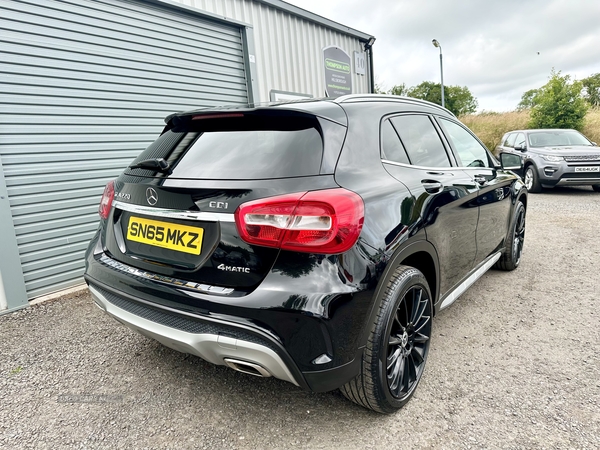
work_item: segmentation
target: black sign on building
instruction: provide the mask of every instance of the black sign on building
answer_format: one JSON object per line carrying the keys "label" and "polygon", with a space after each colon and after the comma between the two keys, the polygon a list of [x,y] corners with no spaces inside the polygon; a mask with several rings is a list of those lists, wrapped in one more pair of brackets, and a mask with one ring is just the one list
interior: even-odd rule
{"label": "black sign on building", "polygon": [[325,73],[326,95],[329,97],[337,97],[353,93],[352,86],[351,61],[350,56],[343,50],[335,46],[330,46],[323,49]]}

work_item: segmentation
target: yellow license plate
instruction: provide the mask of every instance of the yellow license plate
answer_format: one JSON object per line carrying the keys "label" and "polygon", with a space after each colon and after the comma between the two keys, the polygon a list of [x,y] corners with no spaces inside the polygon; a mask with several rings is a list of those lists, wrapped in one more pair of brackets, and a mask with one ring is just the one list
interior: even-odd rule
{"label": "yellow license plate", "polygon": [[127,238],[128,240],[187,253],[198,255],[200,254],[203,235],[203,229],[194,227],[147,219],[131,216],[128,223]]}

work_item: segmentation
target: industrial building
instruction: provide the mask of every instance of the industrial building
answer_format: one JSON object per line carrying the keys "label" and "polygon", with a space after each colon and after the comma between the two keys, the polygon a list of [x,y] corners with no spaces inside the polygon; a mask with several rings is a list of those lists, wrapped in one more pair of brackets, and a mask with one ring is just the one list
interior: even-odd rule
{"label": "industrial building", "polygon": [[164,117],[172,112],[205,107],[374,92],[372,49],[374,37],[277,0],[3,0],[0,9],[0,314],[27,306],[30,300],[82,284],[83,253],[98,224],[98,203],[105,184],[120,173],[162,130]]}

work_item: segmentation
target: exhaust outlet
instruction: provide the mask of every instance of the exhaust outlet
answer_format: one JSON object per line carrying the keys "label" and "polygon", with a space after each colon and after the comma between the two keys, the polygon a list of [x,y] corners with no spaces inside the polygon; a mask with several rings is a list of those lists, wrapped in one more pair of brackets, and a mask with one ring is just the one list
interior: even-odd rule
{"label": "exhaust outlet", "polygon": [[258,364],[252,363],[246,361],[242,361],[229,358],[223,358],[226,365],[235,370],[243,373],[255,376],[262,377],[271,377],[271,375],[265,368]]}

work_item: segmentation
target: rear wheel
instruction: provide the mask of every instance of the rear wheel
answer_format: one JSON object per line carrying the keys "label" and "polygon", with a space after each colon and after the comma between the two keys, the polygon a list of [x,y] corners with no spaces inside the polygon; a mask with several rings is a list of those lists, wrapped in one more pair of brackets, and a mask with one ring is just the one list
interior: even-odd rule
{"label": "rear wheel", "polygon": [[600,192],[600,184],[595,184],[597,185],[592,185],[593,190],[596,192]]}
{"label": "rear wheel", "polygon": [[525,235],[526,215],[526,210],[524,204],[518,200],[515,210],[513,221],[511,224],[510,233],[506,241],[503,252],[495,267],[503,270],[510,271],[516,269],[520,262],[522,255]]}
{"label": "rear wheel", "polygon": [[343,395],[352,401],[364,407],[380,413],[393,413],[409,401],[416,389],[424,370],[430,343],[432,324],[432,302],[430,290],[426,279],[418,269],[399,265],[388,284],[376,318],[371,327],[370,335],[363,356],[360,373],[357,377],[340,388]]}
{"label": "rear wheel", "polygon": [[529,192],[535,193],[540,192],[542,189],[536,167],[532,164],[529,164],[525,170],[524,182]]}

